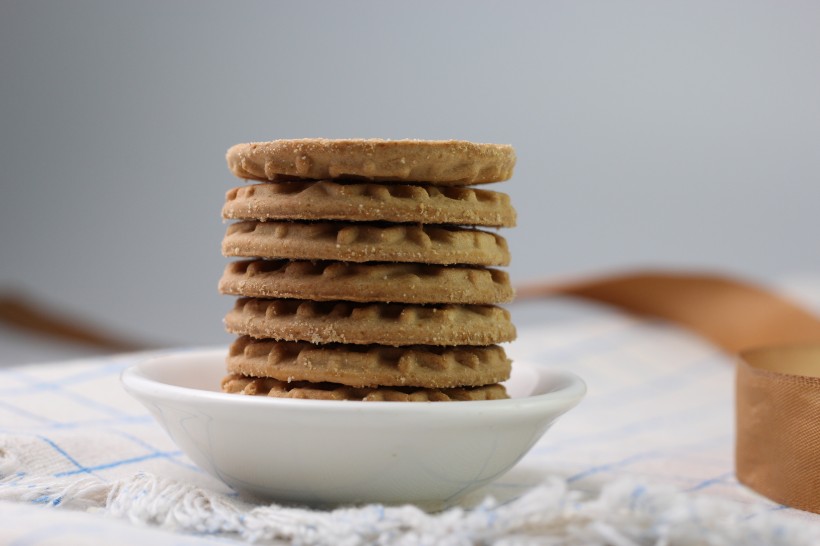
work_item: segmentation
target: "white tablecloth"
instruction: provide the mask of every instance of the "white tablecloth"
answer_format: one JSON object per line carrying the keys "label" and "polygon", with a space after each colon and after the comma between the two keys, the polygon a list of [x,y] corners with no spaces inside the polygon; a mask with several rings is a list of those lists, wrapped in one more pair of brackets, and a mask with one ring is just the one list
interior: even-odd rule
{"label": "white tablecloth", "polygon": [[[142,407],[120,388],[119,372],[146,355],[122,355],[11,368],[0,371],[0,540],[25,544],[109,542],[159,545],[242,540],[298,542],[312,544],[527,542],[543,544],[654,544],[665,539],[672,544],[820,544],[820,516],[789,509],[760,497],[736,482],[733,471],[733,367],[731,359],[701,340],[671,326],[640,321],[608,310],[573,303],[568,315],[566,302],[554,301],[512,308],[525,319],[518,341],[507,348],[513,358],[572,370],[585,379],[590,390],[582,404],[561,419],[515,468],[488,487],[467,497],[459,508],[438,514],[426,514],[412,507],[363,507],[324,511],[247,503],[190,463]],[[798,295],[810,306],[818,306],[820,284],[802,284]]]}

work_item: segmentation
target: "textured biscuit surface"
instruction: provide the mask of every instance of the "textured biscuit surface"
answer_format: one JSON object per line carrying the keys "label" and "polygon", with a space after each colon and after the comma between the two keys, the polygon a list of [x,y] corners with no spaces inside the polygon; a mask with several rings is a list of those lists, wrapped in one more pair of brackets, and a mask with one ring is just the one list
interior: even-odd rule
{"label": "textured biscuit surface", "polygon": [[493,304],[511,301],[513,293],[507,272],[495,269],[455,266],[445,266],[405,263],[369,264],[276,260],[242,260],[228,264],[219,283],[219,290],[224,294],[263,298],[291,298],[321,301],[340,300],[362,302]]}
{"label": "textured biscuit surface", "polygon": [[380,225],[332,222],[309,223],[242,221],[229,225],[222,246],[224,256],[254,257],[279,259],[284,258],[303,260],[336,260],[352,262],[407,262],[436,264],[508,265],[510,257],[505,239],[499,235],[480,230],[428,225]]}
{"label": "textured biscuit surface", "polygon": [[225,318],[225,325],[229,332],[254,338],[325,343],[373,344],[394,346],[417,345],[489,345],[514,340],[515,329],[510,321],[509,312],[499,307],[486,305],[415,305],[376,303],[320,302],[291,299],[276,299],[272,300],[241,298]]}
{"label": "textured biscuit surface", "polygon": [[389,182],[396,181],[426,182],[441,185],[471,185],[506,180],[511,177],[515,161],[514,149],[509,145],[481,144],[462,141],[440,141],[360,139],[333,140],[316,138],[237,144],[228,150],[226,157],[229,168],[239,178],[266,181],[292,177],[314,179],[337,178],[355,178]]}
{"label": "textured biscuit surface", "polygon": [[507,195],[503,193],[470,188],[388,184],[344,184],[328,180],[314,181],[271,182],[234,188],[228,191],[222,213],[225,219],[266,220],[320,220],[385,221],[403,223],[452,224],[501,227],[515,226],[516,214]]}
{"label": "textured biscuit surface", "polygon": [[297,399],[367,401],[414,402],[449,401],[471,401],[505,399],[509,398],[503,385],[498,384],[469,388],[435,389],[411,388],[356,388],[331,383],[287,382],[269,378],[259,378],[243,376],[238,374],[231,374],[222,379],[223,392],[250,395]]}
{"label": "textured biscuit surface", "polygon": [[428,346],[388,347],[376,345],[344,345],[336,344],[316,345],[305,342],[258,340],[243,335],[230,346],[227,362],[228,372],[255,377],[268,377],[284,381],[332,382],[355,387],[406,386],[433,388],[446,388],[485,385],[507,380],[510,373],[510,362],[502,348],[496,345],[481,347],[464,346],[454,347],[432,347]]}

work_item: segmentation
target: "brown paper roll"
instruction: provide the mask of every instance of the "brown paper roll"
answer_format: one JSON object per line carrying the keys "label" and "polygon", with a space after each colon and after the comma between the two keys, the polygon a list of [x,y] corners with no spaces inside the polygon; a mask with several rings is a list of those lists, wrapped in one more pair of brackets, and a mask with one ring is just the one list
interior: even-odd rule
{"label": "brown paper roll", "polygon": [[736,473],[739,481],[775,501],[795,508],[820,513],[820,319],[780,296],[748,283],[715,275],[659,273],[652,272],[605,277],[563,284],[535,284],[519,288],[517,300],[551,296],[573,296],[612,305],[633,313],[667,320],[693,330],[731,353],[739,353],[736,386]]}

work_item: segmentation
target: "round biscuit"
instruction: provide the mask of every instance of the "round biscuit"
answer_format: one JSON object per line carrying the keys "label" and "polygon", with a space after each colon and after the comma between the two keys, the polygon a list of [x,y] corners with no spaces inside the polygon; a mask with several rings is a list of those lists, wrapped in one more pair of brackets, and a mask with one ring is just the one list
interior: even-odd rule
{"label": "round biscuit", "polygon": [[231,257],[251,257],[275,259],[316,260],[335,260],[349,262],[406,262],[447,265],[454,264],[485,265],[509,265],[510,256],[506,241],[502,236],[486,231],[448,226],[418,225],[381,225],[333,222],[277,222],[241,221],[228,226],[222,245],[223,255]]}
{"label": "round biscuit", "polygon": [[230,170],[239,178],[267,181],[294,178],[322,179],[329,178],[347,178],[389,182],[422,182],[443,185],[468,185],[502,181],[511,178],[516,158],[512,145],[484,144],[456,140],[438,141],[414,140],[343,139],[309,138],[236,144],[227,151],[226,158]]}
{"label": "round biscuit", "polygon": [[399,386],[434,388],[447,388],[485,385],[500,382],[509,378],[511,364],[503,349],[496,345],[479,347],[469,346],[445,347],[418,346],[400,347],[336,344],[317,345],[306,342],[259,340],[244,336],[237,339],[230,347],[227,359],[228,372],[255,377],[268,377],[284,381],[330,382],[356,387]]}
{"label": "round biscuit", "polygon": [[222,379],[222,390],[227,393],[297,399],[352,401],[426,402],[472,401],[504,399],[509,398],[503,385],[497,384],[466,388],[439,389],[378,387],[374,388],[357,388],[331,383],[289,382],[268,378],[258,378],[234,374],[230,374]]}
{"label": "round biscuit", "polygon": [[254,338],[321,343],[374,344],[393,346],[422,345],[448,346],[461,345],[490,345],[514,340],[516,332],[507,310],[492,305],[414,305],[381,303],[321,302],[292,299],[269,299],[240,298],[225,318],[226,329],[233,334],[248,335]]}
{"label": "round biscuit", "polygon": [[462,266],[445,266],[409,263],[358,263],[314,261],[265,260],[243,260],[228,263],[219,282],[219,292],[231,295],[261,298],[292,298],[319,301],[341,300],[359,302],[437,303],[470,304],[492,304],[512,301],[514,294],[507,272],[498,269]]}
{"label": "round biscuit", "polygon": [[389,184],[344,184],[330,180],[312,181],[272,182],[238,187],[228,190],[222,212],[224,219],[251,220],[335,220],[433,224],[449,224],[500,227],[513,227],[516,222],[516,213],[510,202],[509,196],[503,193],[471,188]]}

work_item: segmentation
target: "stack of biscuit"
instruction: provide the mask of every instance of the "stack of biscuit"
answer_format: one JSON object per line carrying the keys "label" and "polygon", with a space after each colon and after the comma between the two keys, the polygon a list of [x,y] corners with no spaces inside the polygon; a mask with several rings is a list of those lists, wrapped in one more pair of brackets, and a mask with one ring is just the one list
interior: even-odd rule
{"label": "stack of biscuit", "polygon": [[261,182],[228,190],[222,217],[237,221],[229,225],[222,246],[224,256],[243,258],[228,265],[219,284],[220,292],[240,297],[225,318],[226,330],[240,336],[230,347],[222,388],[225,392],[309,399],[405,401],[487,400],[507,397],[501,382],[509,377],[511,364],[500,344],[516,337],[508,312],[495,304],[511,300],[513,293],[506,273],[492,267],[508,265],[510,258],[505,239],[481,228],[512,227],[516,216],[507,194],[464,186],[507,180],[511,176],[516,157],[511,146],[454,141],[297,139],[235,145],[227,153],[228,166],[237,177]]}

